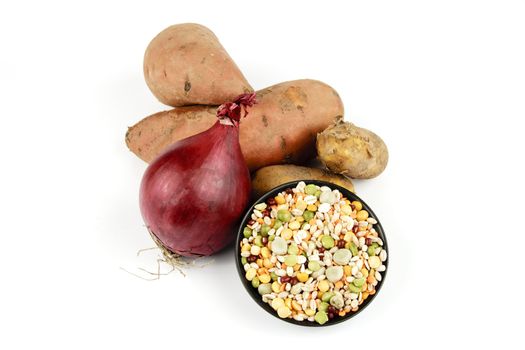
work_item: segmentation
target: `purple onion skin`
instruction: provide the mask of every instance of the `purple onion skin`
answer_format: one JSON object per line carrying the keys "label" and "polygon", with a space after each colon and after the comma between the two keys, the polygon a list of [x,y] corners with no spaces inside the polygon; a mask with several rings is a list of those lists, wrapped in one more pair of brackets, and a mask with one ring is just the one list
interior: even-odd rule
{"label": "purple onion skin", "polygon": [[150,164],[143,177],[140,190],[140,207],[144,221],[153,234],[171,251],[183,256],[208,256],[221,250],[233,240],[236,227],[245,211],[249,201],[251,188],[250,175],[240,148],[238,126],[223,125],[218,120],[209,130],[177,142]]}

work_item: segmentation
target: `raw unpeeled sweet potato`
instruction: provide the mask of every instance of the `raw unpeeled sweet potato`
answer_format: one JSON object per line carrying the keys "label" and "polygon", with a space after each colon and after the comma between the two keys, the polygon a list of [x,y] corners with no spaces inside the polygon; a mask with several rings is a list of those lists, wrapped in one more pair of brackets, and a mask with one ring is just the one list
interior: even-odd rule
{"label": "raw unpeeled sweet potato", "polygon": [[317,149],[319,158],[325,165],[329,169],[333,172],[359,179],[369,179],[377,176],[385,169],[388,162],[388,150],[386,145],[380,137],[374,133],[366,129],[358,127],[351,123],[345,122],[341,119],[317,136]]}
{"label": "raw unpeeled sweet potato", "polygon": [[320,180],[330,182],[343,187],[355,193],[351,180],[341,175],[337,175],[321,169],[292,165],[275,165],[262,168],[255,172],[252,179],[252,192],[255,197],[260,197],[265,193],[278,186],[288,182],[300,180]]}
{"label": "raw unpeeled sweet potato", "polygon": [[[272,164],[300,163],[315,156],[316,135],[343,115],[343,104],[337,92],[329,86],[321,82],[313,80],[298,80],[286,82],[272,86],[257,92],[257,104],[250,109],[247,117],[242,119],[240,125],[240,144],[248,167],[253,170]],[[148,117],[130,128],[125,138],[129,149],[146,162],[150,162],[165,150],[167,146],[181,139],[206,130],[216,121],[215,108],[204,106],[191,106],[158,113]]]}
{"label": "raw unpeeled sweet potato", "polygon": [[169,146],[178,140],[191,136],[209,129],[217,120],[216,113],[217,107],[209,106],[187,106],[156,113],[142,120],[134,126],[129,128],[126,134],[126,143],[129,149],[142,159],[149,163],[153,160]]}
{"label": "raw unpeeled sweet potato", "polygon": [[144,58],[144,74],[146,82],[151,91],[162,103],[172,106],[179,106],[200,104],[205,105],[218,105],[234,99],[239,95],[253,90],[237,66],[220,43],[212,31],[202,25],[189,23],[170,26],[157,35],[150,43],[146,50]]}

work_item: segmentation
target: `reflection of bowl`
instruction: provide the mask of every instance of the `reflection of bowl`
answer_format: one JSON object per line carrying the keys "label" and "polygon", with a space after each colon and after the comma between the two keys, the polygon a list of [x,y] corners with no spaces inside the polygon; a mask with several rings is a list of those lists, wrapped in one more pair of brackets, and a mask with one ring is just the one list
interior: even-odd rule
{"label": "reflection of bowl", "polygon": [[[287,183],[279,186],[271,190],[259,198],[249,209],[243,218],[239,228],[235,244],[235,254],[237,270],[242,283],[249,294],[256,303],[273,316],[281,320],[298,325],[316,327],[326,326],[336,324],[347,320],[355,316],[368,306],[377,295],[383,284],[388,270],[389,254],[386,237],[378,218],[368,205],[360,198],[356,195],[343,187],[324,181],[310,180],[300,180]],[[373,225],[376,231],[383,242],[383,248],[387,253],[387,259],[383,264],[387,268],[382,274],[382,279],[376,287],[376,293],[370,296],[361,304],[356,312],[351,312],[342,317],[338,316],[322,325],[316,322],[304,321],[298,321],[291,318],[280,318],[272,307],[268,304],[264,302],[258,292],[245,277],[245,271],[241,262],[240,249],[240,243],[244,237],[243,230],[247,225],[256,204],[264,202],[269,198],[274,196],[288,188],[294,188],[301,181],[303,181],[308,184],[314,184],[320,186],[327,186],[333,189],[339,190],[344,196],[352,201],[356,200],[362,203],[363,209],[367,210],[371,217],[377,220],[377,224]]]}

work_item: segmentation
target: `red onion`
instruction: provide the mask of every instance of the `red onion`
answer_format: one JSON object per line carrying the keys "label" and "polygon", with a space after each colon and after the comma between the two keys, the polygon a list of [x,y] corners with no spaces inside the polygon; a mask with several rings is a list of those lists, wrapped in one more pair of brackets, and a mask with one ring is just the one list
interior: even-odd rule
{"label": "red onion", "polygon": [[240,95],[236,101],[224,104],[219,107],[217,113],[219,120],[208,130],[188,138],[178,141],[149,165],[143,177],[140,190],[140,207],[145,223],[152,234],[167,250],[183,256],[207,256],[219,251],[232,241],[235,227],[246,208],[250,195],[250,175],[242,154],[239,142],[239,124],[241,117],[241,109],[247,115],[246,108],[255,104],[255,93]]}

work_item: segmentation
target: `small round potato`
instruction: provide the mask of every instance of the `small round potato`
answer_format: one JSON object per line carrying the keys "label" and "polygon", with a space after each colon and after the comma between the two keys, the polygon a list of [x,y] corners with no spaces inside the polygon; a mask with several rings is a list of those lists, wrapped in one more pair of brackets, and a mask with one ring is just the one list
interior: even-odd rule
{"label": "small round potato", "polygon": [[352,178],[363,179],[368,179],[378,176],[385,168],[388,162],[388,151],[386,146],[381,138],[369,130],[355,126],[354,124],[345,122],[340,118],[336,123],[330,126],[325,130],[317,135],[317,150],[320,159],[331,172],[343,174]]}

